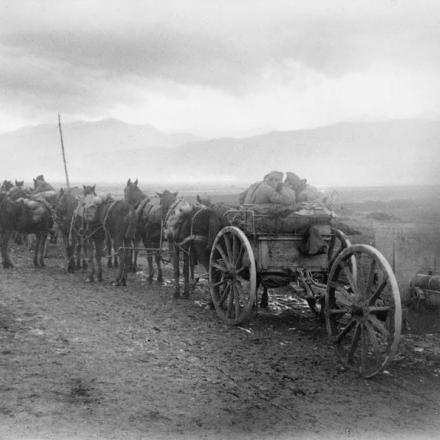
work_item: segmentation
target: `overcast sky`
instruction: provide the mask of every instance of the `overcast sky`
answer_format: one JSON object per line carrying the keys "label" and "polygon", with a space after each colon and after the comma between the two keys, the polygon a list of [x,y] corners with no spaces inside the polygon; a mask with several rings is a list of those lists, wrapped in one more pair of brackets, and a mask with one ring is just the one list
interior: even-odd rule
{"label": "overcast sky", "polygon": [[203,136],[246,135],[277,129],[292,129],[314,127],[341,121],[380,120],[394,118],[440,118],[440,1],[370,1],[219,0],[133,1],[122,0],[52,1],[0,0],[0,132],[26,125],[56,121],[56,112],[61,112],[64,120],[91,120],[112,117],[135,123],[149,123],[165,131],[186,131]]}

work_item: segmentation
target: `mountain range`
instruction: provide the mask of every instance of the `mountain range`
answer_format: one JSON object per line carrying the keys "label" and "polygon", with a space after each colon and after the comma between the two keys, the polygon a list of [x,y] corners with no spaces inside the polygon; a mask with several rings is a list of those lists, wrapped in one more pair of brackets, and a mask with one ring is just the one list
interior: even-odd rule
{"label": "mountain range", "polygon": [[[203,140],[186,133],[167,134],[149,125],[135,125],[112,119],[93,122],[76,122],[63,125],[63,135],[70,178],[74,182],[124,182],[129,178],[138,178],[140,182],[253,182],[271,170],[292,171],[316,185],[371,185],[440,184],[440,121],[418,120],[395,120],[379,122],[342,123],[311,129],[288,131],[276,131],[247,138],[220,138]],[[23,179],[29,183],[37,174],[44,174],[48,181],[64,181],[64,175],[58,127],[54,124],[26,127],[15,131],[0,134],[0,179]]]}

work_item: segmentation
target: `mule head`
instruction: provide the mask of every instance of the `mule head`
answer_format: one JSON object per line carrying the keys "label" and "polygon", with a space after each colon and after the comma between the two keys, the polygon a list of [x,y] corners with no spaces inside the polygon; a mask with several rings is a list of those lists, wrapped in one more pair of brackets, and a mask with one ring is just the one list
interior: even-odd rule
{"label": "mule head", "polygon": [[90,186],[92,185],[83,185],[83,195],[86,196],[91,195],[96,196],[96,194],[95,189],[96,185]]}
{"label": "mule head", "polygon": [[136,205],[139,201],[145,199],[146,195],[139,189],[138,184],[138,180],[137,178],[135,182],[131,182],[131,179],[129,179],[126,186],[124,190],[124,200],[128,203],[132,205]]}
{"label": "mule head", "polygon": [[18,187],[22,188],[24,184],[24,181],[19,181],[15,180],[15,186]]}
{"label": "mule head", "polygon": [[88,194],[83,201],[83,216],[85,221],[92,223],[98,221],[99,217],[99,208],[103,202],[103,199],[100,197],[92,194]]}
{"label": "mule head", "polygon": [[174,193],[167,190],[166,190],[161,193],[156,193],[160,200],[160,204],[162,211],[163,215],[167,215],[166,214],[174,203],[176,202],[178,192],[174,192]]}
{"label": "mule head", "polygon": [[1,186],[0,191],[5,192],[7,192],[14,186],[11,181],[7,180],[4,180]]}
{"label": "mule head", "polygon": [[209,198],[201,198],[200,195],[197,195],[196,199],[197,203],[198,203],[204,206],[209,207],[213,207],[213,204]]}

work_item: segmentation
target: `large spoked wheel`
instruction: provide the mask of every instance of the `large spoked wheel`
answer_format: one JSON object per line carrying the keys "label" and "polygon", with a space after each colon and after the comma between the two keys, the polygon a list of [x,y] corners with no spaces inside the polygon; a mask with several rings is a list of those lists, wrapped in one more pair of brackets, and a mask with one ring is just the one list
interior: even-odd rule
{"label": "large spoked wheel", "polygon": [[212,300],[218,315],[228,324],[236,325],[249,318],[256,302],[256,291],[257,287],[256,276],[256,265],[253,250],[245,234],[238,227],[227,226],[218,233],[215,239],[211,250],[209,266],[209,283]]}
{"label": "large spoked wheel", "polygon": [[[327,331],[334,345],[338,356],[345,366],[356,371],[366,378],[372,377],[380,372],[391,361],[397,350],[400,337],[402,317],[400,294],[396,279],[388,262],[378,250],[368,245],[358,244],[345,249],[337,256],[330,270],[325,298],[325,315]],[[358,274],[353,277],[352,264],[354,258]]]}

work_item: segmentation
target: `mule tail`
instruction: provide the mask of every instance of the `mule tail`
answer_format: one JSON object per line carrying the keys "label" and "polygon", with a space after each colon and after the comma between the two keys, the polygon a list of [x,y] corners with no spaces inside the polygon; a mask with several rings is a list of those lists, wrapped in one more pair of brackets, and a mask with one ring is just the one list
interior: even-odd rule
{"label": "mule tail", "polygon": [[125,239],[129,241],[133,241],[135,240],[137,225],[137,218],[136,214],[134,210],[130,210],[130,211],[127,215],[127,226],[125,232],[124,239]]}

